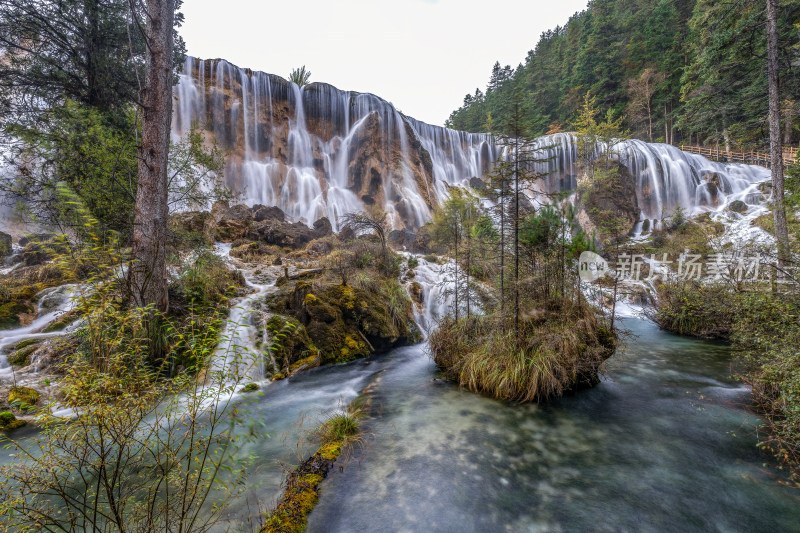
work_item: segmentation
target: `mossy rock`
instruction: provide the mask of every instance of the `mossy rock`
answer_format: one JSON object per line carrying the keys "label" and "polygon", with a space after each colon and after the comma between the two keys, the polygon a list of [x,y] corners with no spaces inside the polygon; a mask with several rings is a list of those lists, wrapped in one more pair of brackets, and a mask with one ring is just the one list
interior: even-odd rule
{"label": "mossy rock", "polygon": [[339,356],[339,350],[343,346],[345,337],[347,332],[345,323],[341,320],[329,323],[313,320],[306,327],[306,331],[321,354],[321,364],[328,364],[342,362],[352,360],[349,358],[342,360]]}
{"label": "mossy rock", "polygon": [[35,405],[38,401],[40,397],[40,393],[34,389],[22,386],[18,386],[10,389],[8,394],[7,403],[11,405],[19,405],[21,409],[25,409]]}
{"label": "mossy rock", "polygon": [[740,200],[735,200],[729,204],[728,209],[731,211],[742,214],[747,212],[748,208],[747,204]]}
{"label": "mossy rock", "polygon": [[294,373],[298,371],[307,369],[315,367],[319,365],[319,357],[316,353],[313,355],[309,356],[294,363],[290,366],[290,373]]}
{"label": "mossy rock", "polygon": [[285,379],[286,376],[282,373],[276,373],[275,375],[274,373],[271,379],[273,381],[279,381]]}
{"label": "mossy rock", "polygon": [[7,411],[5,412],[0,412],[0,431],[11,431],[20,427],[26,425],[26,421],[17,419],[13,413]]}
{"label": "mossy rock", "polygon": [[255,391],[259,390],[260,386],[256,383],[248,383],[240,389],[240,392],[245,393],[255,392]]}
{"label": "mossy rock", "polygon": [[62,331],[74,321],[76,317],[76,313],[70,311],[62,314],[52,322],[43,328],[42,332],[46,333],[53,332]]}
{"label": "mossy rock", "polygon": [[17,366],[22,367],[30,365],[30,357],[39,347],[38,343],[33,345],[29,345],[17,350],[11,354],[8,358],[8,362],[13,366]]}
{"label": "mossy rock", "polygon": [[21,341],[15,345],[14,349],[16,350],[20,350],[34,344],[38,344],[40,341],[40,339],[32,338]]}
{"label": "mossy rock", "polygon": [[[340,310],[327,302],[310,293],[306,296],[305,303],[306,311],[311,319],[322,322],[329,323],[342,319],[342,314]],[[310,300],[309,296],[314,296],[314,298]]]}
{"label": "mossy rock", "polygon": [[11,235],[0,231],[0,257],[6,257],[12,253],[12,239]]}
{"label": "mossy rock", "polygon": [[51,285],[40,282],[37,283],[18,286],[11,291],[10,298],[11,300],[20,301],[33,301],[38,293],[50,286]]}
{"label": "mossy rock", "polygon": [[33,308],[30,304],[15,301],[6,303],[0,306],[0,329],[9,329],[19,327],[21,323],[20,315],[31,313],[35,310]]}
{"label": "mossy rock", "polygon": [[297,318],[275,315],[268,320],[267,327],[271,333],[271,348],[273,356],[282,368],[286,368],[310,354],[316,356],[317,350],[305,327]]}

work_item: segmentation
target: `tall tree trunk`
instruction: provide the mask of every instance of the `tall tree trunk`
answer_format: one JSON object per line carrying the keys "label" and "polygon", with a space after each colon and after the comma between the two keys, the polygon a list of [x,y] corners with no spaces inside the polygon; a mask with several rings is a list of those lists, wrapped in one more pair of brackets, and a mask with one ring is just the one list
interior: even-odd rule
{"label": "tall tree trunk", "polygon": [[782,150],[780,131],[780,106],[778,68],[778,48],[777,27],[776,0],[767,0],[767,36],[768,60],[769,113],[770,149],[775,228],[775,233],[778,245],[778,260],[781,265],[785,264],[788,259],[788,234],[784,202],[784,184]]}
{"label": "tall tree trunk", "polygon": [[728,128],[727,123],[723,129],[723,136],[725,147],[726,158],[730,157],[731,146],[730,141],[730,136]]}
{"label": "tall tree trunk", "polygon": [[506,224],[505,217],[505,189],[506,185],[505,180],[504,176],[501,183],[500,210],[500,310],[501,318],[505,319],[505,245],[505,229]]}
{"label": "tall tree trunk", "polygon": [[458,262],[459,240],[459,235],[458,228],[454,227],[455,258],[454,260],[455,274],[454,280],[455,294],[455,318],[457,322],[459,315],[459,273]]}
{"label": "tall tree trunk", "polygon": [[466,268],[465,272],[466,284],[466,308],[467,318],[469,319],[471,315],[470,300],[470,279],[471,257],[471,238],[469,233],[467,233],[466,242]]}
{"label": "tall tree trunk", "polygon": [[515,170],[514,174],[515,192],[514,221],[514,323],[516,340],[519,341],[519,252],[519,220],[520,216],[519,209],[519,196],[520,192],[519,185],[519,147],[520,137],[515,138]]}
{"label": "tall tree trunk", "polygon": [[649,142],[653,143],[652,128],[652,119],[651,104],[650,97],[648,97],[647,104],[647,109],[649,125]]}
{"label": "tall tree trunk", "polygon": [[175,4],[174,0],[147,0],[146,40],[147,44],[145,87],[141,90],[142,114],[142,135],[139,150],[138,177],[132,248],[131,287],[135,305],[141,308],[152,306],[152,311],[167,312],[168,306],[166,256],[165,244],[167,235],[168,191],[167,165],[172,104],[173,68],[173,35]]}

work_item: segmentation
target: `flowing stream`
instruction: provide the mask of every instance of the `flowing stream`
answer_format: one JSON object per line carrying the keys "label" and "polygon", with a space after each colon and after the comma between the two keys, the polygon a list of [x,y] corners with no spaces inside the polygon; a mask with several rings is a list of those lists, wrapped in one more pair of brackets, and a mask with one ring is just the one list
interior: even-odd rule
{"label": "flowing stream", "polygon": [[369,441],[358,460],[332,472],[322,485],[320,502],[309,517],[309,532],[402,531],[796,531],[800,530],[800,491],[781,485],[781,474],[755,446],[757,418],[746,409],[750,391],[730,377],[732,356],[724,345],[679,337],[659,330],[651,321],[625,317],[622,324],[637,336],[609,361],[609,376],[593,389],[543,405],[509,405],[461,390],[454,384],[440,380],[424,343],[349,364],[319,368],[271,385],[248,405],[254,417],[262,417],[272,435],[245,450],[260,459],[249,481],[251,505],[256,498],[271,504],[280,493],[280,464],[298,464],[290,447],[301,437],[296,425],[299,412],[314,417],[354,398],[366,388],[373,400],[372,416],[365,423]]}

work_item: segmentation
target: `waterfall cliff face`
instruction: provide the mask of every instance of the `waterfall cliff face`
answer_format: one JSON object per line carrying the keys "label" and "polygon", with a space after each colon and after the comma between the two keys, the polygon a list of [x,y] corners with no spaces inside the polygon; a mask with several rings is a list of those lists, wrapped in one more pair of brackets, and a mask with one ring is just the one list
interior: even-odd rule
{"label": "waterfall cliff face", "polygon": [[[301,87],[274,75],[239,68],[223,60],[201,60],[189,57],[175,91],[173,135],[176,139],[194,125],[210,134],[228,154],[225,178],[231,187],[242,194],[247,204],[277,205],[292,218],[309,224],[326,215],[336,231],[342,214],[375,206],[387,212],[393,228],[414,230],[428,221],[437,204],[447,197],[449,186],[467,185],[472,177],[483,178],[502,151],[487,135],[467,133],[430,125],[400,114],[391,103],[371,94],[344,91],[320,82]],[[716,163],[669,145],[630,140],[613,146],[614,157],[626,167],[635,185],[638,218],[656,221],[671,215],[679,205],[691,214],[717,209],[736,198],[753,205],[761,200],[752,185],[769,177],[767,169],[749,165]],[[578,150],[574,134],[561,133],[539,138],[536,169],[545,176],[535,188],[548,192],[573,190],[578,186]]]}
{"label": "waterfall cliff face", "polygon": [[223,60],[200,60],[189,57],[176,88],[177,103],[174,107],[173,136],[178,138],[193,125],[208,132],[228,154],[225,175],[229,185],[242,194],[248,204],[277,205],[294,219],[310,224],[326,215],[337,230],[340,215],[374,205],[386,211],[394,228],[416,229],[430,219],[432,209],[447,195],[447,185],[463,184],[487,172],[498,151],[486,136],[454,131],[422,123],[404,116],[389,103],[373,95],[339,90],[327,84],[313,83],[301,88],[277,76],[239,68]]}
{"label": "waterfall cliff face", "polygon": [[[689,216],[723,208],[734,200],[739,200],[748,205],[760,205],[764,199],[755,184],[770,178],[769,169],[752,165],[719,163],[711,161],[702,156],[685,152],[672,145],[645,142],[638,140],[625,140],[611,147],[612,158],[617,160],[627,169],[634,184],[639,219],[656,222],[671,215],[679,207],[684,208]],[[578,183],[578,148],[575,136],[570,133],[559,133],[538,138],[535,145],[540,149],[535,156],[542,161],[534,164],[535,170],[545,176],[541,187],[548,192],[575,190]]]}

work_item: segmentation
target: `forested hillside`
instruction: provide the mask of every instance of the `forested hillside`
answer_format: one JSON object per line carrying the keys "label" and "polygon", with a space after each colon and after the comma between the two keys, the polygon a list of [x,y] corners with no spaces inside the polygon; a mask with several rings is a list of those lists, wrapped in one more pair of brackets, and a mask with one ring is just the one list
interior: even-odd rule
{"label": "forested hillside", "polygon": [[[465,96],[463,106],[452,113],[447,123],[448,127],[476,132],[502,129],[508,117],[508,104],[514,93],[521,95],[531,135],[573,129],[573,122],[587,90],[596,98],[600,110],[622,116],[632,135],[644,140],[676,143],[689,142],[752,149],[764,148],[768,145],[765,4],[762,0],[592,0],[585,11],[573,15],[565,25],[543,33],[535,47],[516,69],[495,64],[485,93],[479,89]],[[798,142],[800,107],[800,0],[785,0],[778,3],[781,100],[784,144]]]}

